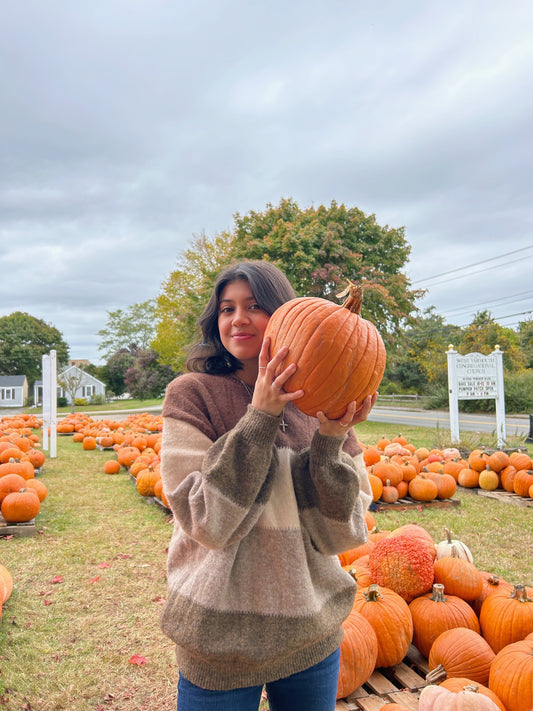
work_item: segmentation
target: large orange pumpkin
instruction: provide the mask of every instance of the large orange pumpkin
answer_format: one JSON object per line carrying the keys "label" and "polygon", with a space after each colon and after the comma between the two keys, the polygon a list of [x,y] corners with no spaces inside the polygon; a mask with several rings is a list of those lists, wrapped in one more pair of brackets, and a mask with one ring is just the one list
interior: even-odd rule
{"label": "large orange pumpkin", "polygon": [[405,656],[412,640],[413,630],[413,622],[407,603],[391,589],[372,584],[367,588],[362,588],[357,591],[354,602],[353,609],[358,611],[368,620],[375,632],[378,642],[378,653],[375,666],[382,667],[392,666],[401,662]]}
{"label": "large orange pumpkin", "polygon": [[506,646],[498,652],[490,668],[489,687],[498,696],[509,711],[531,711],[533,707],[533,640],[522,640]]}
{"label": "large orange pumpkin", "polygon": [[480,629],[478,618],[469,604],[464,600],[456,596],[450,595],[444,596],[442,584],[434,583],[433,591],[415,598],[408,604],[412,616],[414,629],[413,642],[423,656],[428,657],[432,645],[439,635],[446,630],[458,627],[467,627],[479,633]]}
{"label": "large orange pumpkin", "polygon": [[518,583],[510,593],[505,587],[497,590],[482,603],[479,619],[483,636],[497,654],[506,645],[522,640],[525,636],[533,631],[533,589]]}
{"label": "large orange pumpkin", "polygon": [[337,694],[337,699],[347,697],[368,680],[374,670],[378,653],[378,641],[372,625],[360,612],[353,609],[343,623],[344,636],[340,650],[340,663]]}
{"label": "large orange pumpkin", "polygon": [[437,637],[431,647],[428,659],[430,670],[426,677],[427,683],[437,684],[446,678],[455,677],[464,677],[487,686],[491,664],[495,657],[495,653],[485,639],[477,632],[469,628],[458,627],[446,630]]}
{"label": "large orange pumpkin", "polygon": [[283,386],[289,393],[303,388],[305,394],[293,403],[304,413],[314,416],[321,410],[331,419],[338,419],[343,415],[349,402],[354,400],[361,404],[366,397],[376,392],[384,373],[386,357],[384,344],[375,326],[369,321],[361,317],[362,289],[360,285],[350,284],[348,298],[341,306],[325,299],[312,297],[302,297],[290,300],[279,307],[270,318],[264,335],[271,338],[270,355],[274,356],[284,345],[290,347],[283,364],[296,363],[299,367]]}

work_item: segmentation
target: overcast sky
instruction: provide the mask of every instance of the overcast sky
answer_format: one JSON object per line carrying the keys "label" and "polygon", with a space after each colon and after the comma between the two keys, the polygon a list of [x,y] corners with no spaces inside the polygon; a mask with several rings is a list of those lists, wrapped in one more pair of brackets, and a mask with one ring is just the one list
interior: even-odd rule
{"label": "overcast sky", "polygon": [[4,0],[0,14],[0,316],[23,310],[57,327],[69,345],[71,357],[100,362],[98,330],[106,326],[107,312],[153,298],[195,236],[233,228],[233,214],[259,210],[292,196],[302,208],[337,201],[375,215],[380,224],[404,228],[412,250],[407,272],[414,287],[430,289],[422,305],[433,305],[451,324],[466,325],[476,311],[487,308],[504,325],[515,325],[533,311],[533,89],[533,3],[529,0],[449,0],[445,2],[421,0],[226,1],[204,0]]}

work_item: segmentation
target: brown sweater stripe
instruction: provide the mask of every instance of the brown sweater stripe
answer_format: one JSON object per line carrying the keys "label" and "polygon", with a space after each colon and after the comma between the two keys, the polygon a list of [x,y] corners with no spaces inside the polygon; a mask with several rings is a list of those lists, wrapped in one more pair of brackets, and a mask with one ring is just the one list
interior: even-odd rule
{"label": "brown sweater stripe", "polygon": [[176,379],[167,390],[164,411],[162,470],[164,487],[176,520],[168,557],[168,599],[162,618],[162,628],[176,643],[179,668],[190,681],[206,688],[227,689],[262,683],[303,670],[333,652],[342,637],[342,622],[350,610],[355,592],[354,582],[342,569],[335,554],[367,540],[364,514],[372,495],[356,438],[342,440],[317,434],[317,421],[286,407],[287,433],[279,431],[279,420],[250,407],[248,395],[237,378],[189,374]]}

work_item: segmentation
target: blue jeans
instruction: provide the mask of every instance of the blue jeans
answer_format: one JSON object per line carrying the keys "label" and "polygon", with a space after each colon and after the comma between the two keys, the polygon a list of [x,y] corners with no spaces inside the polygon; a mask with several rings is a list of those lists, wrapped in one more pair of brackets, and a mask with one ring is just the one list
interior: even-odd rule
{"label": "blue jeans", "polygon": [[[335,711],[340,659],[340,648],[320,663],[303,671],[282,679],[266,684],[270,711]],[[258,711],[263,685],[224,691],[207,690],[193,684],[180,674],[178,682],[178,692],[177,711]]]}

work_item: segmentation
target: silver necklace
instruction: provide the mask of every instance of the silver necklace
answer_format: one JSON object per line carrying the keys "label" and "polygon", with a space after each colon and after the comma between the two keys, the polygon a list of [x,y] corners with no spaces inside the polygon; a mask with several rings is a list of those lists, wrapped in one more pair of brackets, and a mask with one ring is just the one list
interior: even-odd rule
{"label": "silver necklace", "polygon": [[[250,402],[253,398],[253,390],[246,382],[239,378],[238,378],[241,383],[250,397]],[[280,427],[284,433],[288,426],[284,418],[284,412],[282,412],[281,422],[280,423]]]}

